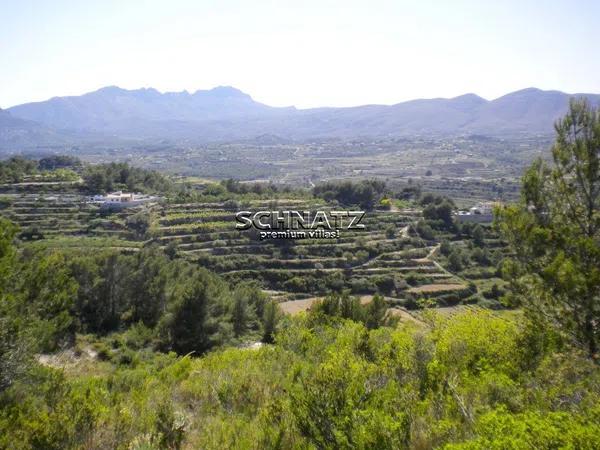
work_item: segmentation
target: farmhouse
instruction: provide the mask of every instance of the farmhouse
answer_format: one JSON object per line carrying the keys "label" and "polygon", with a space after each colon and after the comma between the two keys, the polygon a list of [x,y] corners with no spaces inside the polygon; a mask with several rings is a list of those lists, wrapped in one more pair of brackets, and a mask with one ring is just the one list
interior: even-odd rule
{"label": "farmhouse", "polygon": [[159,197],[145,195],[137,193],[128,193],[119,191],[118,191],[104,195],[95,195],[88,198],[88,203],[98,204],[103,208],[124,208],[136,206],[148,202],[157,200]]}
{"label": "farmhouse", "polygon": [[472,207],[467,211],[459,211],[456,215],[457,219],[462,222],[491,222],[493,219],[493,207],[499,204],[496,202],[482,202]]}

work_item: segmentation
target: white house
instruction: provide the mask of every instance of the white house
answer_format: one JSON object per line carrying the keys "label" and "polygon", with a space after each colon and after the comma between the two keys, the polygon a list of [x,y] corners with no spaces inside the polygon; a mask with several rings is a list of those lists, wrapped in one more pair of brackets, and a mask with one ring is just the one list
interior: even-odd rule
{"label": "white house", "polygon": [[469,211],[471,214],[475,214],[488,215],[492,214],[494,203],[490,202],[486,202],[484,203],[480,203],[470,208]]}
{"label": "white house", "polygon": [[120,191],[116,191],[105,195],[95,195],[88,198],[88,203],[98,204],[104,208],[125,208],[139,205],[146,202],[152,201],[157,199],[157,197],[140,194],[128,193]]}
{"label": "white house", "polygon": [[491,222],[493,219],[493,209],[496,205],[500,204],[496,202],[482,202],[472,207],[467,211],[459,211],[456,215],[457,219],[462,222]]}

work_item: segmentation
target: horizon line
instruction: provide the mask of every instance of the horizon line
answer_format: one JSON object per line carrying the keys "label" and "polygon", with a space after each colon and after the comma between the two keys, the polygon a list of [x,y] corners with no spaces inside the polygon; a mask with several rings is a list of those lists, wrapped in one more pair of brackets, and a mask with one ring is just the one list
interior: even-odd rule
{"label": "horizon line", "polygon": [[200,92],[208,92],[223,88],[235,90],[250,97],[252,101],[274,108],[294,108],[298,110],[354,108],[372,106],[393,106],[414,101],[429,100],[450,100],[468,96],[475,96],[487,102],[492,102],[508,95],[526,91],[554,92],[564,94],[570,96],[577,96],[600,95],[599,93],[583,92],[570,93],[556,89],[543,89],[531,86],[511,91],[497,97],[490,99],[482,96],[473,92],[469,92],[451,97],[421,97],[409,99],[394,103],[366,103],[347,106],[322,106],[298,107],[295,105],[277,106],[273,106],[255,99],[252,95],[232,85],[219,85],[206,89],[198,89],[192,92],[185,89],[178,91],[162,91],[151,86],[135,88],[131,89],[123,88],[117,85],[106,85],[93,90],[73,95],[59,95],[50,97],[43,100],[39,100],[20,103],[5,107],[0,106],[0,110],[7,111],[12,108],[30,104],[44,103],[55,99],[66,98],[76,98],[95,93],[104,89],[115,88],[120,90],[129,92],[144,91],[157,91],[160,95],[175,94],[181,94],[194,95]]}

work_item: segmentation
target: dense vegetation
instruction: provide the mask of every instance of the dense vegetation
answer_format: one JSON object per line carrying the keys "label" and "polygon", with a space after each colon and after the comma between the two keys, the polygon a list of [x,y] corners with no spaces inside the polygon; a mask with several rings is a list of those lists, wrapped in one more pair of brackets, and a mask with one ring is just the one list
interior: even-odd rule
{"label": "dense vegetation", "polygon": [[[397,216],[379,215],[378,246],[360,243],[361,254],[336,257],[353,272],[354,282],[392,267],[411,288],[380,278],[378,293],[413,292],[413,307],[423,308],[420,314],[397,315],[381,294],[365,302],[348,294],[345,278],[318,268],[286,280],[291,285],[306,283],[325,284],[332,292],[305,313],[286,317],[255,281],[243,281],[234,269],[227,278],[199,266],[206,260],[181,257],[185,247],[160,244],[176,226],[188,226],[188,204],[178,204],[158,219],[160,230],[138,213],[123,218],[138,235],[127,248],[90,251],[90,247],[48,246],[43,240],[27,246],[18,240],[17,226],[0,218],[0,448],[175,449],[179,448],[430,449],[600,449],[600,370],[598,366],[599,254],[600,116],[584,104],[572,104],[570,116],[558,123],[553,166],[536,162],[524,177],[522,202],[501,209],[495,227],[456,223],[450,215],[453,202],[440,196],[409,192],[423,207],[423,219],[411,220],[401,229],[414,235],[397,237]],[[423,286],[412,279],[415,269],[437,271],[441,262],[463,286],[449,295],[473,298],[479,293],[497,309],[503,301],[520,308],[510,310],[469,307],[438,313]],[[321,190],[338,203],[360,205],[366,184]],[[234,182],[223,182],[215,196],[264,195]],[[232,213],[224,208],[193,211],[203,225],[216,223]],[[311,252],[330,251],[301,245],[277,250],[301,261]],[[194,222],[192,230],[207,240],[193,243],[214,245],[214,229],[203,230]],[[118,166],[104,167],[106,178],[126,184]],[[230,239],[220,246],[225,260],[232,259],[228,250],[239,242]],[[457,300],[436,296],[439,305]],[[373,263],[366,269],[357,258]]]}
{"label": "dense vegetation", "polygon": [[82,183],[78,186],[80,190],[90,193],[103,193],[121,189],[136,192],[168,192],[175,189],[173,182],[166,176],[155,171],[134,167],[126,163],[85,164],[76,157],[61,155],[53,155],[36,160],[19,157],[12,157],[4,161],[0,161],[0,183],[64,181],[75,182],[82,178]]}
{"label": "dense vegetation", "polygon": [[276,338],[276,344],[258,349],[233,349],[220,351],[199,359],[152,353],[147,346],[147,333],[138,326],[112,338],[100,362],[85,357],[85,346],[64,371],[35,365],[2,393],[1,445],[7,448],[183,448],[465,448],[488,449],[527,448],[534,441],[537,448],[570,448],[593,449],[599,446],[599,370],[589,359],[563,345],[555,335],[517,320],[503,319],[483,310],[445,318],[432,314],[423,326],[380,327],[372,330],[360,323],[316,313],[286,320]]}
{"label": "dense vegetation", "polygon": [[358,206],[366,210],[371,210],[378,206],[380,202],[384,197],[386,186],[385,182],[378,180],[362,180],[358,182],[347,181],[329,182],[317,185],[313,189],[313,194],[327,201],[336,200],[340,205],[349,206]]}
{"label": "dense vegetation", "polygon": [[1,218],[4,232],[2,238],[4,272],[3,289],[11,298],[10,312],[44,326],[44,338],[39,341],[41,351],[54,350],[73,339],[75,333],[93,333],[102,335],[137,325],[146,327],[155,333],[153,345],[165,351],[175,350],[181,353],[202,353],[217,345],[221,345],[250,334],[270,340],[273,329],[265,330],[264,323],[272,319],[268,298],[252,283],[241,283],[233,290],[218,276],[182,260],[172,260],[157,248],[150,247],[129,255],[110,250],[87,254],[33,249],[18,255],[10,244],[15,232],[14,227]]}
{"label": "dense vegetation", "polygon": [[96,193],[103,193],[118,190],[125,190],[131,192],[163,192],[169,190],[172,186],[170,180],[165,176],[155,171],[137,168],[125,163],[109,163],[105,164],[91,165],[87,166],[83,174],[84,181],[89,191]]}
{"label": "dense vegetation", "polygon": [[75,170],[81,168],[81,162],[76,158],[65,156],[53,156],[44,158],[38,161],[15,156],[4,161],[0,161],[0,183],[19,183],[25,181],[74,181],[79,178]]}
{"label": "dense vegetation", "polygon": [[592,357],[600,360],[600,111],[590,109],[586,102],[572,102],[569,114],[556,124],[557,139],[552,149],[553,165],[549,166],[539,159],[528,170],[523,179],[522,202],[500,211],[502,230],[516,257],[506,263],[504,270],[513,282],[513,304],[522,306],[539,323],[549,322],[586,348]]}

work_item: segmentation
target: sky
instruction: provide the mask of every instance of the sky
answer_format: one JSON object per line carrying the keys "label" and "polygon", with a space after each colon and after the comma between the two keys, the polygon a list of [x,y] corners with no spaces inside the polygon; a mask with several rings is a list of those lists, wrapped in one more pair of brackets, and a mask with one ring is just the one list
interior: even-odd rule
{"label": "sky", "polygon": [[571,93],[600,93],[600,2],[596,0],[504,0],[492,1],[440,0],[387,1],[273,0],[173,0],[151,1],[132,0],[72,1],[0,0],[0,108],[67,95],[80,95],[112,84],[127,89],[154,87],[161,92],[206,89],[221,85],[231,85],[251,95],[255,100],[274,106],[314,107],[396,103],[417,98],[451,97],[473,92],[489,100],[525,87],[560,90]]}

